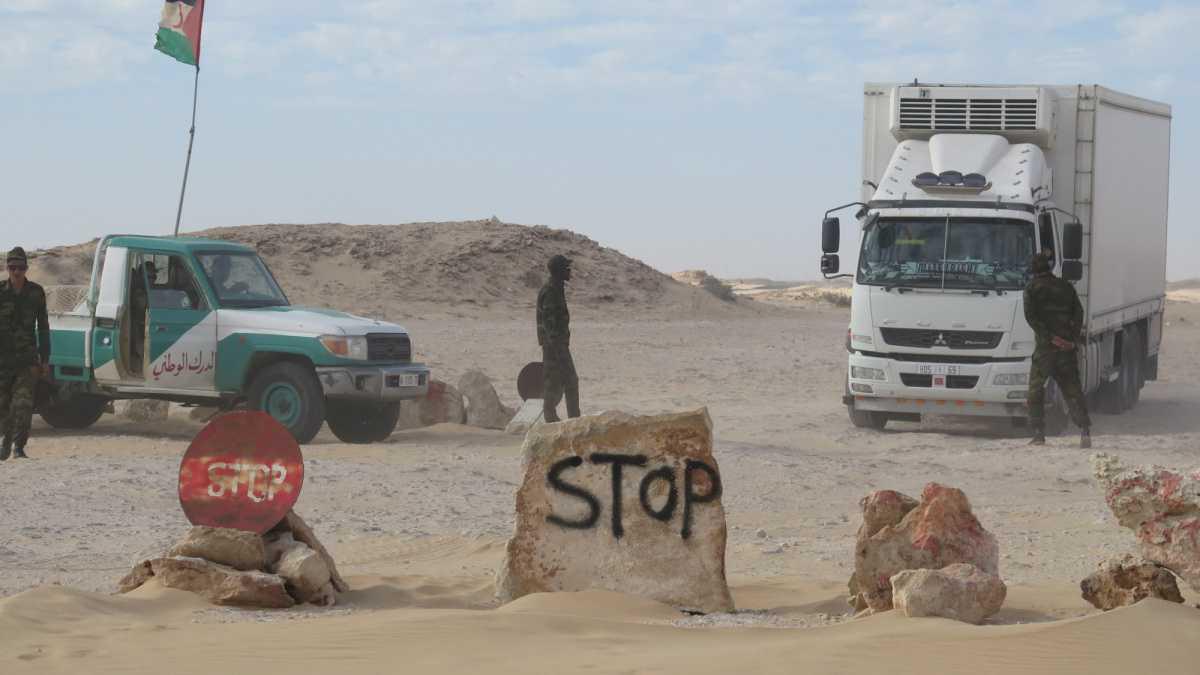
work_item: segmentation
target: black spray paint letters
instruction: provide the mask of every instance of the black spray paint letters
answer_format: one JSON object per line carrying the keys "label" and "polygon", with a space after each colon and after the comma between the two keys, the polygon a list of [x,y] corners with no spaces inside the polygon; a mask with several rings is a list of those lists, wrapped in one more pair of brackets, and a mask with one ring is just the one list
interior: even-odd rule
{"label": "black spray paint letters", "polygon": [[[664,523],[671,521],[680,500],[676,471],[670,466],[663,466],[645,473],[639,485],[639,498],[643,511],[652,518]],[[712,502],[720,498],[722,487],[719,475],[713,467],[703,462],[689,459],[685,462],[683,481],[683,520],[680,534],[683,539],[690,539],[694,505]],[[568,520],[552,513],[546,517],[548,522],[565,528],[576,529],[592,529],[598,525],[602,508],[600,500],[586,489],[567,482],[563,477],[564,472],[583,465],[584,457],[572,456],[556,462],[548,472],[547,481],[553,489],[582,501],[587,507],[588,515],[576,520]],[[614,537],[621,538],[624,533],[622,507],[622,486],[625,467],[644,467],[649,459],[643,455],[595,453],[589,456],[590,463],[598,465],[605,464],[611,465],[611,531]],[[668,492],[667,501],[661,508],[655,509],[651,502],[651,491],[659,481],[667,483]],[[707,477],[710,487],[707,493],[697,492],[695,472],[703,472]]]}

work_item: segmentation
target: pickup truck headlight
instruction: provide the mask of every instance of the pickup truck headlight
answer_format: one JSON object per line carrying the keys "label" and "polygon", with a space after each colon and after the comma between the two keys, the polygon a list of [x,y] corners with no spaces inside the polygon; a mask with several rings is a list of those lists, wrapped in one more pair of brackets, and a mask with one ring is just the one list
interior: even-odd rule
{"label": "pickup truck headlight", "polygon": [[368,356],[367,341],[364,336],[351,337],[326,335],[318,338],[327,351],[338,357],[360,360],[367,360]]}
{"label": "pickup truck headlight", "polygon": [[994,383],[997,386],[1024,386],[1028,385],[1028,373],[1019,373],[1017,374],[1000,374],[995,376]]}
{"label": "pickup truck headlight", "polygon": [[883,381],[887,380],[885,370],[874,368],[855,366],[851,366],[851,378],[868,380]]}

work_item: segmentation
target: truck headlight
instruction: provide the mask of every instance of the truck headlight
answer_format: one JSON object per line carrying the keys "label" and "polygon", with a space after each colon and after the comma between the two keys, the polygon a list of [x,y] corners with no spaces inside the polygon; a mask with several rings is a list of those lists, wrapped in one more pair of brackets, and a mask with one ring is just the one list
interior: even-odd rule
{"label": "truck headlight", "polygon": [[851,366],[851,379],[859,379],[881,381],[886,381],[886,375],[885,371],[881,369],[857,366]]}
{"label": "truck headlight", "polygon": [[367,341],[365,336],[337,336],[328,335],[317,338],[327,351],[333,355],[345,358],[360,360],[367,360],[368,356]]}
{"label": "truck headlight", "polygon": [[1023,386],[1028,385],[1028,373],[1018,373],[1016,374],[1002,374],[996,375],[993,382],[997,386]]}

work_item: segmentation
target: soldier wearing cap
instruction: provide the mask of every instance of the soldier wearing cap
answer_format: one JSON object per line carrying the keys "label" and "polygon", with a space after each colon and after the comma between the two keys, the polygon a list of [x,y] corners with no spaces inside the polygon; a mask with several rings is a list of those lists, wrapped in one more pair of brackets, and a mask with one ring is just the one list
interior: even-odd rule
{"label": "soldier wearing cap", "polygon": [[33,411],[35,390],[39,378],[48,375],[51,343],[45,292],[42,287],[26,278],[28,264],[26,252],[19,246],[9,252],[6,259],[8,278],[0,283],[0,432],[3,436],[0,447],[0,461],[5,460],[11,455],[16,458],[26,458],[25,447],[28,439]]}
{"label": "soldier wearing cap", "polygon": [[579,404],[578,379],[569,347],[570,340],[569,313],[565,296],[565,284],[571,277],[571,260],[561,255],[554,255],[548,263],[550,278],[538,294],[536,311],[538,339],[543,351],[544,381],[544,398],[543,402],[544,418],[546,422],[559,422],[557,407],[565,392],[568,418],[580,417]]}
{"label": "soldier wearing cap", "polygon": [[1076,290],[1071,283],[1052,274],[1053,253],[1047,251],[1034,255],[1031,265],[1034,277],[1024,291],[1024,310],[1026,319],[1036,334],[1036,345],[1031,366],[1028,395],[1028,415],[1034,436],[1031,445],[1045,445],[1045,422],[1044,418],[1045,386],[1051,377],[1055,380],[1068,406],[1072,420],[1081,430],[1081,448],[1091,448],[1090,420],[1080,379],[1077,356],[1077,346],[1086,342],[1083,332],[1083,309]]}

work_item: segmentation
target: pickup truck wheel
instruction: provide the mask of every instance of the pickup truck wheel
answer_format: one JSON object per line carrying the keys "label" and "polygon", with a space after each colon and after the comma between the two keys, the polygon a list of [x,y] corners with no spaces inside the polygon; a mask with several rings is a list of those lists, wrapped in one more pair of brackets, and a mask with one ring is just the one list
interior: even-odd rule
{"label": "pickup truck wheel", "polygon": [[307,444],[317,435],[324,421],[326,408],[323,390],[312,369],[293,362],[282,362],[268,366],[255,375],[250,385],[247,398],[250,409],[266,412],[288,429],[300,444]]}
{"label": "pickup truck wheel", "polygon": [[379,442],[388,438],[396,428],[401,410],[399,403],[370,403],[335,401],[330,401],[328,405],[327,420],[331,430],[338,439],[346,443],[361,444]]}
{"label": "pickup truck wheel", "polygon": [[107,404],[107,399],[93,396],[76,396],[64,401],[58,402],[41,410],[40,415],[47,424],[55,428],[76,430],[88,428],[98,421],[105,411]]}

